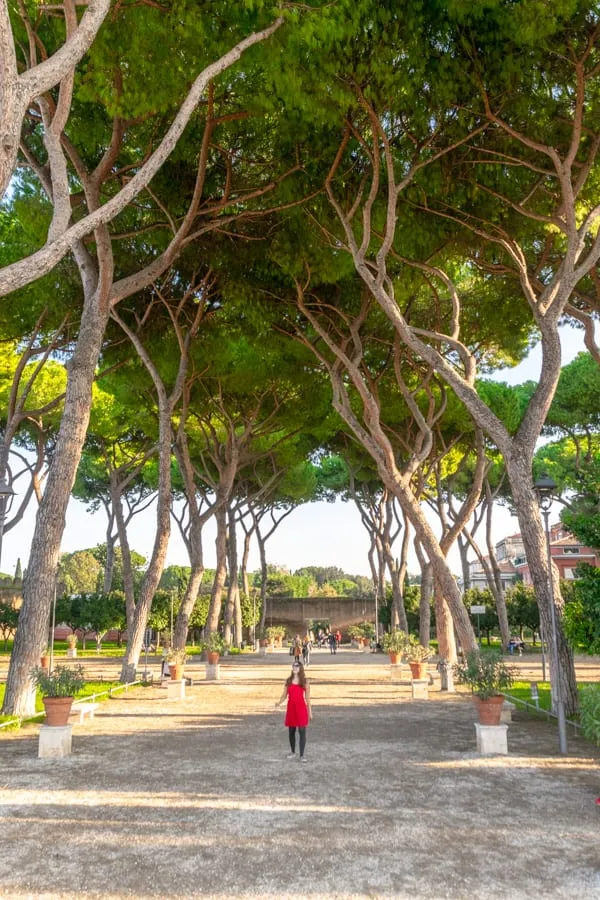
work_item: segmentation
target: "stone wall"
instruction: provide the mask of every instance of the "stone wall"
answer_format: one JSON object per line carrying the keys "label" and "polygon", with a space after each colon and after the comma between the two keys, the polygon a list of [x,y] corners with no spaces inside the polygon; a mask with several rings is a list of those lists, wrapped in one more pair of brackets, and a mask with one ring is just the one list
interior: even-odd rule
{"label": "stone wall", "polygon": [[347,630],[350,625],[366,621],[375,622],[375,599],[338,597],[309,597],[288,599],[268,598],[266,625],[285,625],[289,637],[305,631],[310,620],[327,621],[333,630],[340,629],[344,640],[348,637]]}

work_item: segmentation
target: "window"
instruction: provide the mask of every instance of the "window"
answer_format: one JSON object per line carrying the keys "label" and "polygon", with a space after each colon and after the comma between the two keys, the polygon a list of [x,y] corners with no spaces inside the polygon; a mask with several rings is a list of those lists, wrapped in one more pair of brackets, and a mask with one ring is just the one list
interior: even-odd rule
{"label": "window", "polygon": [[563,549],[564,554],[570,554],[574,555],[580,553],[580,547],[576,546],[565,546]]}
{"label": "window", "polygon": [[564,569],[563,578],[566,580],[575,580],[575,570],[572,568],[566,568]]}

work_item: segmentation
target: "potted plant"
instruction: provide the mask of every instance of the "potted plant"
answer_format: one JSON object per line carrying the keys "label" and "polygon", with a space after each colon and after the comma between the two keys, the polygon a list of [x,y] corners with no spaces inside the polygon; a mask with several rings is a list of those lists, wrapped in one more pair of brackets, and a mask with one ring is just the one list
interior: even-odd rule
{"label": "potted plant", "polygon": [[169,667],[170,679],[180,681],[183,677],[183,671],[187,656],[185,648],[176,649],[172,648],[167,652],[167,662]]}
{"label": "potted plant", "polygon": [[84,671],[82,666],[71,668],[64,666],[57,666],[51,673],[41,667],[37,667],[33,670],[32,679],[40,690],[45,708],[47,726],[62,726],[67,725],[74,697],[82,688],[84,684]]}
{"label": "potted plant", "polygon": [[50,651],[47,647],[41,652],[40,659],[40,668],[48,670],[50,665]]}
{"label": "potted plant", "polygon": [[284,626],[270,626],[265,629],[265,633],[269,644],[275,647],[281,647],[282,645],[286,630]]}
{"label": "potted plant", "polygon": [[202,644],[203,649],[206,651],[208,664],[215,665],[219,662],[219,657],[223,652],[225,648],[225,642],[222,636],[217,632],[212,632],[207,637]]}
{"label": "potted plant", "polygon": [[67,646],[68,644],[67,657],[70,658],[77,658],[77,652],[78,636],[74,633],[67,635]]}
{"label": "potted plant", "polygon": [[359,646],[368,647],[375,634],[374,626],[370,623],[365,621],[351,626],[348,628],[348,632],[358,645]]}
{"label": "potted plant", "polygon": [[505,697],[500,693],[512,685],[513,677],[512,670],[504,662],[500,654],[495,652],[481,654],[473,650],[467,656],[465,661],[455,666],[454,670],[460,682],[470,686],[474,696],[474,700],[478,710],[480,725],[499,725],[501,721],[502,705]]}
{"label": "potted plant", "polygon": [[426,660],[431,656],[433,651],[428,647],[421,645],[418,639],[413,635],[409,635],[404,651],[404,655],[409,663],[413,680],[420,680],[425,678],[427,674],[427,667]]}
{"label": "potted plant", "polygon": [[407,645],[408,639],[408,635],[404,632],[400,630],[396,630],[384,634],[383,639],[383,648],[389,655],[391,664],[397,664]]}

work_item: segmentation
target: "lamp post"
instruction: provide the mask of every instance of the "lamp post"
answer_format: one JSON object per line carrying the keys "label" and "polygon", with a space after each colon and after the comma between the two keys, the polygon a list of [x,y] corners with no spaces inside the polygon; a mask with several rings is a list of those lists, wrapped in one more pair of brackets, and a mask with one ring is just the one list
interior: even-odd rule
{"label": "lamp post", "polygon": [[5,474],[0,479],[0,560],[1,562],[2,542],[4,530],[5,517],[11,506],[15,495],[15,492],[10,484],[8,483]]}
{"label": "lamp post", "polygon": [[556,706],[558,726],[560,753],[567,754],[566,720],[559,673],[558,658],[558,639],[553,579],[552,574],[552,561],[549,524],[549,515],[554,493],[557,485],[545,472],[534,484],[539,504],[544,520],[548,570],[552,638],[554,650],[554,676],[553,695]]}

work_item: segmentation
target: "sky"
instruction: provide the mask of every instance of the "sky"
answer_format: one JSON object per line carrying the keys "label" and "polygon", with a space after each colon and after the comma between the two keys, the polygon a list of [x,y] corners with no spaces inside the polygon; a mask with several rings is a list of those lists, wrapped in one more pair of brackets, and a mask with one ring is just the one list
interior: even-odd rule
{"label": "sky", "polygon": [[[303,505],[284,520],[267,544],[267,556],[269,563],[288,567],[292,571],[307,566],[337,566],[350,575],[371,575],[368,559],[369,539],[354,504],[338,501],[334,503],[321,502]],[[71,499],[68,509],[66,526],[61,547],[62,553],[91,547],[105,542],[106,518],[104,512],[88,513],[83,503]],[[4,535],[0,571],[13,574],[19,557],[25,569],[34,527],[36,506],[32,503],[19,525]],[[149,559],[154,539],[155,507],[151,506],[133,520],[130,530],[130,546]],[[496,373],[494,377],[511,385],[538,378],[541,362],[541,351],[538,345],[518,367]],[[582,331],[564,325],[560,330],[564,366],[584,349]],[[518,522],[504,507],[495,508],[493,533],[496,540],[519,531]],[[190,565],[185,548],[173,521],[167,564]],[[210,568],[215,566],[214,540],[216,532],[209,522],[204,531],[205,565]],[[457,549],[448,556],[451,567],[458,575],[461,571]],[[258,552],[253,545],[249,562],[250,571],[259,568]],[[409,571],[417,573],[419,568],[413,551],[409,560]],[[432,513],[431,522],[435,528],[436,520]]]}

